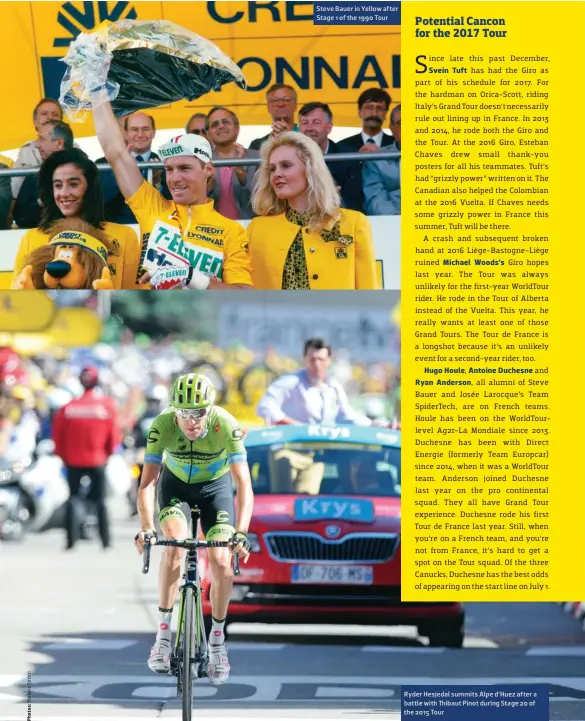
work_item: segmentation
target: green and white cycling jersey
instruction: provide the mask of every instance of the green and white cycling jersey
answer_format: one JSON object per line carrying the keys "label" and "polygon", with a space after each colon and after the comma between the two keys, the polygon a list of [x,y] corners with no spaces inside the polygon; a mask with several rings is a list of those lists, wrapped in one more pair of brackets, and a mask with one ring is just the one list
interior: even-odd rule
{"label": "green and white cycling jersey", "polygon": [[167,409],[156,417],[149,431],[144,459],[145,463],[164,464],[172,474],[185,483],[198,483],[212,481],[219,478],[227,472],[231,464],[246,461],[247,456],[243,441],[243,434],[237,420],[221,407],[213,406],[208,416],[206,431],[203,436],[193,441],[189,440],[178,426],[173,408]]}

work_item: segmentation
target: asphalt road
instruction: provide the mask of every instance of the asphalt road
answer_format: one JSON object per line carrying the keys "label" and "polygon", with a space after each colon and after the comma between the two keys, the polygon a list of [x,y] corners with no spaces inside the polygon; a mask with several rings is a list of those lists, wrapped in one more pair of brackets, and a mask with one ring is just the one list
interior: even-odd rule
{"label": "asphalt road", "polygon": [[[585,717],[585,632],[555,604],[528,604],[468,604],[466,648],[461,650],[427,648],[409,628],[368,628],[232,626],[229,646],[232,675],[228,684],[215,689],[205,681],[198,682],[195,695],[196,719],[304,718],[309,719],[400,719],[400,684],[548,683],[550,688],[550,720],[582,721]],[[173,678],[151,674],[145,664],[156,627],[156,549],[150,575],[141,575],[140,559],[130,542],[136,530],[123,505],[115,506],[115,547],[104,553],[95,542],[85,542],[71,552],[63,552],[64,538],[59,532],[30,536],[21,544],[0,545],[0,610],[2,642],[0,657],[0,721],[38,721],[47,719],[131,721],[181,718]]]}

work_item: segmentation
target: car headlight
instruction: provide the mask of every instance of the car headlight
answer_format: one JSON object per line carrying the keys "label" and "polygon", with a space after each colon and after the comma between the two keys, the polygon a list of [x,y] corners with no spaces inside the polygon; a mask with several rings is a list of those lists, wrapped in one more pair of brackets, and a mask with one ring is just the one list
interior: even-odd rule
{"label": "car headlight", "polygon": [[261,546],[259,540],[258,534],[254,533],[248,533],[247,535],[251,548],[251,552],[256,553],[261,551]]}

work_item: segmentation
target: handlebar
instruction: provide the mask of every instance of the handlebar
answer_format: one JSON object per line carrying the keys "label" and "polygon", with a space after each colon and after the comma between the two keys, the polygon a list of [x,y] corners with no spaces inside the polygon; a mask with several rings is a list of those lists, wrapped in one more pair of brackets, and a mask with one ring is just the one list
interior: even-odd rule
{"label": "handlebar", "polygon": [[[232,541],[199,541],[195,539],[175,540],[176,539],[166,540],[156,540],[154,544],[149,542],[149,536],[145,536],[145,541],[143,555],[143,561],[142,574],[148,573],[150,564],[150,554],[152,546],[163,546],[183,548],[190,550],[208,548],[233,547]],[[235,577],[240,575],[239,555],[233,554],[233,568]]]}

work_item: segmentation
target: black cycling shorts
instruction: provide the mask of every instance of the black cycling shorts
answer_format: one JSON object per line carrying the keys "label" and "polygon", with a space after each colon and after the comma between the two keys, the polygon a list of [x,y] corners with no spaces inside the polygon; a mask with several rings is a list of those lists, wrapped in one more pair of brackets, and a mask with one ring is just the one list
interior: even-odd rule
{"label": "black cycling shorts", "polygon": [[161,524],[167,519],[176,518],[187,521],[182,504],[186,503],[191,507],[196,506],[200,509],[201,515],[200,524],[207,540],[224,541],[231,539],[235,531],[235,524],[236,520],[233,485],[229,472],[216,480],[192,484],[188,484],[176,477],[168,468],[164,467],[158,482],[158,496],[159,520]]}

